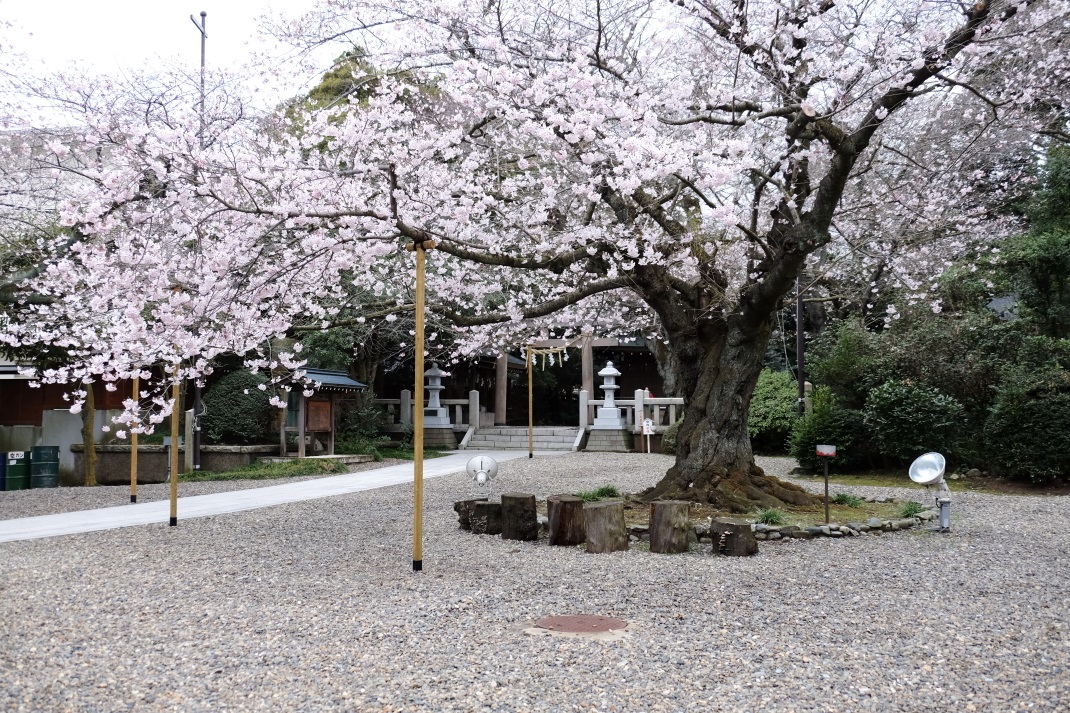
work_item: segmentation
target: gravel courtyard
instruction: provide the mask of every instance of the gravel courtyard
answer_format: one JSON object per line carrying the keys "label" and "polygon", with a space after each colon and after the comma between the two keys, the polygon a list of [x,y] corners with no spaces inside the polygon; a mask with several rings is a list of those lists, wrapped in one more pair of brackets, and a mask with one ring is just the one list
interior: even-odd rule
{"label": "gravel courtyard", "polygon": [[[424,573],[411,573],[411,487],[396,487],[204,519],[0,545],[0,710],[7,711],[691,711],[987,711],[1070,710],[1070,499],[955,493],[951,534],[914,531],[853,538],[763,542],[756,558],[713,557],[704,551],[672,556],[636,551],[603,555],[474,535],[458,530],[452,502],[477,495],[466,476],[459,474],[426,481]],[[572,492],[611,483],[626,491],[651,485],[670,463],[667,457],[624,454],[572,454],[503,463],[493,491]],[[607,614],[633,621],[629,635],[615,642],[527,635],[521,629],[539,617],[569,613]],[[0,494],[0,512],[7,518],[47,512],[43,497],[69,500],[76,491]],[[925,499],[923,491],[855,487],[851,493]],[[768,471],[783,475],[793,463],[785,459],[758,459]]]}

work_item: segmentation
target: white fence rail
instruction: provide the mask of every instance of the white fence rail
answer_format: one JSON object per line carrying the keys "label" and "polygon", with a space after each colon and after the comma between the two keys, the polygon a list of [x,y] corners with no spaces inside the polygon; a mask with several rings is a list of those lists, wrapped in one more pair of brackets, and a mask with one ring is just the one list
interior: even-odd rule
{"label": "white fence rail", "polygon": [[[643,420],[647,418],[653,420],[655,433],[661,433],[683,416],[684,398],[654,398],[649,396],[645,390],[635,390],[633,399],[614,399],[614,405],[622,410],[628,429],[634,433],[641,433]],[[605,405],[605,399],[590,399],[588,392],[584,390],[579,393],[579,419],[581,429],[587,429],[593,421],[596,408]]]}
{"label": "white fence rail", "polygon": [[[472,390],[467,399],[440,399],[441,406],[447,409],[452,427],[456,430],[466,430],[479,425],[479,414],[481,414],[479,391]],[[386,415],[385,422],[383,430],[387,432],[400,432],[405,430],[406,425],[412,423],[414,403],[411,390],[403,390],[398,399],[375,399],[374,403],[382,407]],[[473,413],[477,416],[474,424],[472,417]]]}

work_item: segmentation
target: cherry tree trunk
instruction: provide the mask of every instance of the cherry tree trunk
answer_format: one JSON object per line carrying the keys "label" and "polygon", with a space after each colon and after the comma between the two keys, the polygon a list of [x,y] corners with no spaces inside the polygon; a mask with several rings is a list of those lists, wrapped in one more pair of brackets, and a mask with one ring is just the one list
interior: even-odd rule
{"label": "cherry tree trunk", "polygon": [[82,430],[84,470],[83,486],[96,486],[96,463],[97,457],[95,439],[95,403],[93,389],[93,384],[86,384],[86,399],[83,405],[82,420]]}
{"label": "cherry tree trunk", "polygon": [[675,499],[705,502],[736,512],[746,512],[760,506],[807,505],[815,501],[802,487],[766,475],[755,463],[747,429],[750,401],[761,370],[770,332],[770,321],[750,325],[735,315],[688,333],[670,337],[671,357],[667,361],[686,400],[684,420],[678,432],[676,462],[659,482],[643,494],[646,500]]}

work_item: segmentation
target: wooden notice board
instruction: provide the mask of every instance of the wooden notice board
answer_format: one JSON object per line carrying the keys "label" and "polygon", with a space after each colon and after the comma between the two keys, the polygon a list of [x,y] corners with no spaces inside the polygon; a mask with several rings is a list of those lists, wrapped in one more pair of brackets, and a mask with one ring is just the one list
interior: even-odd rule
{"label": "wooden notice board", "polygon": [[327,401],[314,401],[310,400],[307,404],[307,430],[314,432],[328,432],[333,431],[331,402]]}

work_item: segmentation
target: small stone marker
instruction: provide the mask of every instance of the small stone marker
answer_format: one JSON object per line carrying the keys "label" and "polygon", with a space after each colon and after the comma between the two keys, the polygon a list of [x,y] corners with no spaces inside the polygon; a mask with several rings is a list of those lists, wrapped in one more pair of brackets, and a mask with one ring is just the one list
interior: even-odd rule
{"label": "small stone marker", "polygon": [[649,521],[650,551],[656,553],[682,553],[688,550],[691,525],[689,516],[690,502],[684,501],[656,501],[650,503]]}
{"label": "small stone marker", "polygon": [[742,519],[728,518],[717,518],[712,522],[710,530],[712,541],[712,553],[733,556],[750,556],[758,553],[758,544],[750,523]]}
{"label": "small stone marker", "polygon": [[583,507],[584,503],[581,498],[570,495],[552,495],[547,498],[547,503],[549,526],[549,545],[554,546],[576,546],[585,542],[586,538],[586,533]]}
{"label": "small stone marker", "polygon": [[465,500],[455,502],[453,508],[458,514],[459,527],[464,530],[471,530],[471,525],[470,520],[474,504],[478,502],[486,502],[489,498],[480,498]]}
{"label": "small stone marker", "polygon": [[499,535],[502,531],[502,504],[481,501],[474,503],[470,519],[471,531],[475,534]]}
{"label": "small stone marker", "polygon": [[535,498],[534,494],[518,493],[503,493],[501,497],[502,516],[501,531],[502,538],[510,540],[533,541],[538,539],[538,523]]}
{"label": "small stone marker", "polygon": [[584,513],[587,547],[587,551],[591,553],[601,553],[628,550],[629,545],[628,532],[625,521],[622,501],[603,501],[585,504],[583,508]]}

